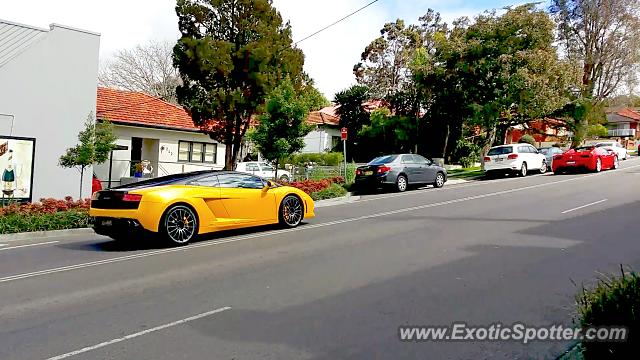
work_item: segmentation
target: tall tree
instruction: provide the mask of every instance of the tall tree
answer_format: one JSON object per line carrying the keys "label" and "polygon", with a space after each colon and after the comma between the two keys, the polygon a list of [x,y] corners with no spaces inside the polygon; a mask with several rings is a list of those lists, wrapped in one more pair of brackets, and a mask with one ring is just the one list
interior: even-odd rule
{"label": "tall tree", "polygon": [[66,168],[77,168],[80,173],[80,187],[79,198],[82,198],[83,179],[86,168],[94,165],[103,163],[108,160],[110,152],[114,149],[115,145],[116,137],[113,133],[112,126],[109,122],[105,122],[97,124],[92,114],[89,114],[85,123],[85,127],[78,135],[79,143],[74,147],[69,149],[59,158],[59,166]]}
{"label": "tall tree", "polygon": [[558,26],[559,39],[567,58],[577,63],[582,69],[582,84],[581,95],[586,98],[592,98],[598,103],[613,93],[622,81],[626,79],[640,61],[640,2],[636,0],[552,0],[551,13],[555,15]]}
{"label": "tall tree", "polygon": [[[337,112],[340,118],[340,126],[348,128],[348,139],[347,143],[350,149],[356,150],[348,153],[352,159],[357,155],[359,160],[363,160],[366,156],[366,146],[361,146],[364,144],[359,143],[359,134],[363,126],[370,124],[370,114],[365,107],[365,103],[370,100],[371,96],[370,90],[367,86],[359,85],[355,85],[338,93],[335,96],[335,103],[338,105]],[[354,148],[357,143],[358,146]]]}
{"label": "tall tree", "polygon": [[399,19],[394,22],[385,24],[381,31],[381,36],[367,46],[361,56],[362,61],[354,66],[354,73],[359,84],[368,86],[371,90],[373,97],[382,98],[408,87],[411,81],[411,74],[409,68],[409,64],[414,53],[420,43],[420,35],[416,26],[406,26],[403,20]]}
{"label": "tall tree", "polygon": [[179,20],[179,28],[182,36],[174,48],[174,64],[178,67],[183,83],[177,90],[178,99],[191,115],[195,123],[213,138],[225,144],[226,148],[225,169],[233,169],[244,137],[249,127],[252,118],[259,113],[268,95],[282,79],[289,77],[296,83],[302,81],[303,54],[292,42],[290,25],[283,22],[281,15],[271,4],[271,0],[178,0],[176,10]]}
{"label": "tall tree", "polygon": [[176,103],[176,88],[180,83],[180,78],[177,70],[173,65],[173,44],[166,42],[152,41],[146,44],[139,45],[132,49],[125,49],[117,51],[113,56],[102,64],[99,74],[99,84],[106,87],[114,87],[132,91],[139,91],[162,99],[169,102]]}
{"label": "tall tree", "polygon": [[314,100],[306,97],[307,93],[297,91],[289,78],[280,83],[270,95],[265,107],[265,113],[259,117],[259,124],[250,133],[250,138],[264,158],[276,165],[276,178],[277,176],[277,166],[280,160],[297,152],[304,148],[304,138],[313,128],[305,123]]}

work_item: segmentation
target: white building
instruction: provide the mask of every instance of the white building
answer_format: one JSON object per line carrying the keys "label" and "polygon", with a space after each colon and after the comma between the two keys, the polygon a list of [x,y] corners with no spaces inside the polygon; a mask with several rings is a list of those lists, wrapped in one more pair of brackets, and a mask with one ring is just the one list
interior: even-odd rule
{"label": "white building", "polygon": [[341,142],[341,136],[339,122],[339,118],[335,112],[336,106],[332,106],[310,113],[306,123],[314,126],[314,128],[304,139],[305,146],[301,153],[322,153],[332,151]]}
{"label": "white building", "polygon": [[[72,169],[64,169],[58,166],[59,157],[69,148],[77,144],[77,135],[90,113],[95,113],[96,101],[95,92],[97,81],[99,45],[100,38],[99,34],[55,24],[45,29],[0,20],[0,140],[5,151],[0,151],[0,167],[9,167],[8,162],[20,160],[17,166],[18,192],[27,193],[35,200],[44,197],[62,198],[67,195],[78,197],[80,182],[79,173]],[[9,137],[21,137],[35,139],[35,152],[33,165],[30,157],[19,153],[22,145],[17,145],[17,150],[11,149],[14,143]],[[91,187],[91,174],[89,170],[85,178],[83,194],[89,194]],[[12,187],[3,176],[4,188]],[[27,195],[19,197],[29,200]],[[9,154],[14,154],[12,161]]]}
{"label": "white building", "polygon": [[199,170],[223,170],[225,159],[225,147],[201,132],[193,123],[192,119],[183,108],[142,93],[104,88],[97,88],[97,121],[109,120],[114,126],[114,132],[117,137],[117,144],[127,149],[113,151],[113,160],[94,167],[94,172],[104,185],[109,186],[109,174],[111,173],[111,186],[116,186],[133,180],[136,164],[146,160],[150,166],[146,168],[147,176],[154,177]]}

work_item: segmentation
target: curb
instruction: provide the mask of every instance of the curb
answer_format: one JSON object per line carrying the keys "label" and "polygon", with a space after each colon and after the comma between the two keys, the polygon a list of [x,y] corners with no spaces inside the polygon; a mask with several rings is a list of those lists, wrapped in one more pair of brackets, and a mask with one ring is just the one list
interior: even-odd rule
{"label": "curb", "polygon": [[327,207],[345,204],[350,203],[352,202],[360,199],[360,196],[356,196],[354,195],[350,192],[348,195],[341,197],[330,199],[315,201],[315,208],[318,208]]}
{"label": "curb", "polygon": [[57,230],[51,231],[27,232],[28,233],[0,234],[0,242],[7,241],[17,241],[22,240],[41,239],[59,237],[68,236],[91,235],[96,233],[90,228],[80,228],[78,229]]}

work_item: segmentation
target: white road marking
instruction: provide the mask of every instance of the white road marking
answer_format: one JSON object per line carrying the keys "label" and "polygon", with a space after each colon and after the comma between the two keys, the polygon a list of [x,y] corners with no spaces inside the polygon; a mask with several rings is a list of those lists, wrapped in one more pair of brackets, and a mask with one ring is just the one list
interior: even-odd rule
{"label": "white road marking", "polygon": [[[12,250],[15,249],[31,247],[45,245],[57,243],[60,241],[48,241],[50,242],[39,243],[23,245],[9,247],[0,249],[0,251]],[[1,246],[6,246],[6,244],[2,244]]]}
{"label": "white road marking", "polygon": [[567,210],[562,212],[562,214],[565,214],[573,212],[579,210],[595,205],[603,203],[607,201],[608,201],[608,199],[604,199],[599,201],[591,203],[581,206],[571,209]]}
{"label": "white road marking", "polygon": [[207,247],[272,236],[291,232],[304,231],[347,223],[360,221],[369,219],[447,205],[491,197],[560,184],[565,183],[572,182],[596,176],[601,176],[607,173],[596,173],[589,175],[540,184],[479,195],[467,197],[390,211],[316,224],[308,225],[292,229],[277,230],[241,236],[222,240],[199,243],[183,247],[158,250],[108,259],[91,262],[14,275],[0,278],[0,283],[4,283],[24,279],[91,267],[121,262],[136,259],[177,252],[182,252]]}
{"label": "white road marking", "polygon": [[203,313],[197,315],[173,322],[159,326],[111,340],[87,347],[74,351],[49,358],[46,360],[59,360],[64,359],[95,350],[114,344],[139,337],[144,335],[162,330],[179,325],[200,319],[232,309],[231,307],[224,307],[215,310]]}
{"label": "white road marking", "polygon": [[8,246],[8,244],[0,244],[0,247]]}

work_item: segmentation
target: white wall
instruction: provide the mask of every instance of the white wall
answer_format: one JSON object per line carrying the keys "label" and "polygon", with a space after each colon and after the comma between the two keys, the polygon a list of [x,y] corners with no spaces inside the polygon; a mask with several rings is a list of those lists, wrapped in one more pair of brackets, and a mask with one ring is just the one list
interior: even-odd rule
{"label": "white wall", "polygon": [[[67,148],[74,146],[77,142],[77,136],[90,112],[95,114],[99,43],[100,38],[98,34],[75,30],[56,25],[15,57],[10,60],[0,68],[0,113],[12,114],[16,117],[12,136],[36,138],[36,145],[32,196],[34,200],[44,197],[62,198],[67,195],[78,197],[80,177],[76,170],[59,168],[58,163],[59,158]],[[90,197],[91,181],[91,168],[85,175],[83,197]],[[9,135],[6,124],[8,117],[2,117],[2,135]]]}
{"label": "white wall", "polygon": [[312,131],[304,138],[305,146],[301,153],[320,153],[330,151],[332,150],[332,136],[340,136],[340,130],[336,128],[332,128],[325,126],[319,126]]}
{"label": "white wall", "polygon": [[[156,139],[159,151],[154,159],[152,154],[145,154],[146,149],[143,141],[143,159],[150,160],[154,167],[154,173],[158,176],[200,170],[220,170],[224,168],[225,156],[225,148],[223,144],[217,144],[216,164],[205,163],[178,163],[178,147],[179,141],[189,141],[207,143],[217,143],[207,135],[199,133],[138,127],[118,125],[114,125],[114,133],[118,137],[117,144],[127,146],[129,150],[114,151],[112,175],[112,186],[118,186],[121,177],[129,177],[129,169],[131,157],[131,138],[136,137],[146,139]],[[109,161],[95,167],[94,172],[104,182],[108,181],[109,167]]]}

